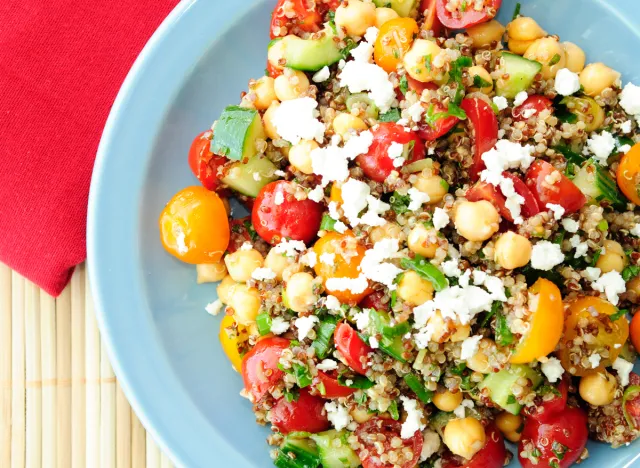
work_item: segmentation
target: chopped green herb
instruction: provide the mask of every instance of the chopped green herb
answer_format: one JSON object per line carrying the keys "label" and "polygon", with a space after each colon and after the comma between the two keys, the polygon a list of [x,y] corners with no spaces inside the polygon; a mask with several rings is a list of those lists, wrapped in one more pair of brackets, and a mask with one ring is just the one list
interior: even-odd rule
{"label": "chopped green herb", "polygon": [[594,253],[592,260],[590,264],[591,267],[595,267],[596,264],[598,260],[602,253],[602,248]]}
{"label": "chopped green herb", "polygon": [[431,72],[432,68],[432,56],[433,55],[429,54],[424,57],[425,63],[425,65],[428,71]]}
{"label": "chopped green herb", "polygon": [[390,204],[393,211],[397,214],[403,214],[408,211],[408,207],[411,201],[410,195],[403,195],[396,191],[395,190],[390,199]]}
{"label": "chopped green herb", "polygon": [[549,66],[551,66],[555,65],[560,62],[561,58],[562,57],[558,54],[555,54],[549,62]]}
{"label": "chopped green herb", "polygon": [[324,214],[323,217],[321,221],[320,230],[329,231],[335,231],[334,227],[337,221],[329,216],[329,215]]}
{"label": "chopped green herb", "polygon": [[496,302],[493,302],[491,310],[486,315],[481,323],[481,327],[486,327],[489,323],[493,316],[494,316],[499,312],[502,307],[502,303],[498,301],[494,301]]}
{"label": "chopped green herb", "polygon": [[284,393],[284,397],[287,402],[297,401],[299,397],[299,389],[297,388],[292,388],[291,390],[287,390],[285,389]]}
{"label": "chopped green herb", "polygon": [[450,187],[449,183],[444,180],[445,179],[440,179],[440,184],[443,189],[448,192]]}
{"label": "chopped green herb", "polygon": [[597,225],[597,227],[601,232],[607,231],[608,227],[608,223],[606,219],[602,219]]}
{"label": "chopped green herb", "polygon": [[427,389],[424,385],[422,381],[414,374],[408,374],[404,376],[404,380],[407,385],[416,395],[422,402],[426,404],[431,403],[433,396],[434,392]]}
{"label": "chopped green herb", "polygon": [[630,265],[625,268],[622,272],[622,276],[625,282],[626,282],[639,275],[640,275],[640,266],[636,265]]}
{"label": "chopped green herb", "polygon": [[496,315],[496,341],[499,345],[503,346],[507,346],[511,344],[514,339],[513,334],[510,329],[507,322],[506,316],[499,311]]}
{"label": "chopped green herb", "polygon": [[457,106],[460,104],[464,96],[464,87],[462,75],[463,68],[467,68],[472,66],[473,62],[471,58],[467,56],[462,56],[457,59],[451,63],[450,68],[450,76],[449,83],[456,83],[456,89],[454,97],[451,102]]}
{"label": "chopped green herb", "polygon": [[258,235],[252,224],[249,220],[245,220],[243,223],[250,237],[251,241],[255,241],[258,237]]}
{"label": "chopped green herb", "polygon": [[630,311],[627,309],[618,309],[615,313],[609,316],[609,317],[611,321],[615,321],[626,315]]}
{"label": "chopped green herb", "polygon": [[454,375],[461,376],[467,367],[466,362],[462,362],[455,367],[450,368],[450,372]]}
{"label": "chopped green herb", "polygon": [[474,87],[479,88],[484,88],[492,86],[492,83],[488,82],[478,75],[474,75],[473,79],[473,83]]}
{"label": "chopped green herb", "polygon": [[354,398],[355,400],[358,404],[363,405],[366,403],[367,399],[368,398],[366,393],[364,392],[357,392],[354,394]]}
{"label": "chopped green herb", "polygon": [[555,386],[551,385],[544,385],[539,388],[538,387],[537,393],[542,396],[551,393],[559,397],[562,397],[561,393]]}
{"label": "chopped green herb", "polygon": [[394,308],[397,302],[397,291],[395,290],[391,292],[390,305],[392,309]]}
{"label": "chopped green herb", "polygon": [[450,285],[445,275],[435,266],[426,260],[423,256],[416,255],[414,259],[404,258],[401,261],[401,266],[406,269],[410,269],[415,271],[423,278],[430,282],[436,291],[441,291]]}
{"label": "chopped green herb", "polygon": [[467,8],[467,2],[466,0],[462,0],[461,4],[460,9],[461,12],[465,12]]}
{"label": "chopped green herb", "polygon": [[345,42],[346,46],[340,51],[341,55],[344,60],[347,60],[352,49],[353,50],[356,46],[357,48],[357,43],[352,39],[348,36],[345,40]]}
{"label": "chopped green herb", "polygon": [[297,383],[300,388],[304,388],[312,384],[312,379],[309,370],[307,366],[296,362],[293,362],[292,366],[294,375]]}
{"label": "chopped green herb", "polygon": [[396,400],[393,400],[390,405],[388,409],[390,416],[391,414],[392,419],[397,420],[399,419],[399,413],[397,404]]}
{"label": "chopped green herb", "polygon": [[514,395],[509,395],[507,398],[507,404],[515,404],[517,401]]}
{"label": "chopped green herb", "polygon": [[358,375],[351,377],[347,377],[343,374],[338,375],[338,383],[342,386],[350,388],[362,389],[365,390],[371,388],[375,383],[364,376]]}
{"label": "chopped green herb", "polygon": [[521,7],[521,3],[517,2],[515,8],[514,13],[512,17],[512,20],[515,20],[520,14]]}
{"label": "chopped green herb", "polygon": [[399,88],[403,95],[406,95],[409,89],[408,83],[406,75],[404,75],[400,78],[399,83]]}
{"label": "chopped green herb", "polygon": [[264,311],[259,314],[256,318],[256,322],[260,335],[263,336],[271,332],[271,328],[272,320],[268,312]]}
{"label": "chopped green herb", "polygon": [[401,119],[401,114],[399,109],[397,108],[391,108],[390,110],[386,112],[379,115],[378,120],[381,122],[396,122]]}
{"label": "chopped green herb", "polygon": [[552,242],[559,245],[562,245],[563,242],[566,234],[566,231],[562,230],[563,231],[558,232],[553,239]]}
{"label": "chopped green herb", "polygon": [[316,356],[320,359],[324,359],[327,355],[333,341],[333,336],[337,322],[337,317],[328,317],[320,322],[316,334],[316,339],[313,341],[311,346],[315,349]]}

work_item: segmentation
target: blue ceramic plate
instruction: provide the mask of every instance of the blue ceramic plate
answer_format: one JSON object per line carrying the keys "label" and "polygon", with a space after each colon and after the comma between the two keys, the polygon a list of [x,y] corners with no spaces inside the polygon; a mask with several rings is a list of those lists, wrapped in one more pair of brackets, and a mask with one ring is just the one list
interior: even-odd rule
{"label": "blue ceramic plate", "polygon": [[[269,18],[276,0],[189,0],[179,4],[148,43],[124,83],[105,128],[93,176],[89,206],[88,239],[89,267],[100,327],[115,370],[126,393],[143,424],[178,465],[191,468],[271,466],[266,441],[267,430],[255,424],[249,402],[238,395],[242,387],[241,377],[233,371],[217,340],[219,318],[211,318],[203,307],[217,297],[214,284],[196,286],[195,269],[165,254],[158,239],[157,218],[165,203],[181,188],[196,183],[185,159],[193,136],[208,127],[226,105],[236,103],[249,78],[262,76],[265,63]],[[640,83],[640,69],[637,59],[640,48],[640,18],[635,0],[524,0],[522,13],[535,17],[542,27],[586,49],[589,61],[602,61],[624,73],[624,80]],[[590,458],[582,467],[627,467],[640,457],[640,441],[617,451],[592,442],[589,446]],[[500,20],[508,23],[516,2],[504,0]]]}

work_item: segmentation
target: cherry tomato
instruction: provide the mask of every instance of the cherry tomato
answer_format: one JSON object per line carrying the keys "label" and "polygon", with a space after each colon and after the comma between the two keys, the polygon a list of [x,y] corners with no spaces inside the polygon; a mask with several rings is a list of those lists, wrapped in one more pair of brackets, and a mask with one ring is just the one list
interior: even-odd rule
{"label": "cherry tomato", "polygon": [[[564,324],[564,333],[558,355],[565,370],[574,375],[581,376],[593,371],[601,371],[612,364],[619,355],[629,335],[629,323],[626,317],[621,317],[613,322],[609,316],[617,313],[617,308],[602,298],[591,296],[587,296],[572,301],[568,306],[568,314]],[[591,368],[590,362],[584,367],[582,363],[583,358],[593,354],[608,355],[610,357],[601,359],[600,364],[597,368]],[[581,353],[574,350],[573,340],[577,337],[581,337],[587,333],[594,335],[594,340],[584,341],[580,344]]]}
{"label": "cherry tomato", "polygon": [[637,309],[632,319],[630,326],[630,338],[633,345],[636,351],[640,352],[640,309]]}
{"label": "cherry tomato", "polygon": [[625,391],[625,395],[623,399],[624,406],[623,411],[629,425],[631,425],[634,430],[640,430],[640,390],[640,376],[632,371],[629,376],[629,385]]}
{"label": "cherry tomato", "polygon": [[360,264],[365,254],[366,248],[360,244],[349,230],[343,234],[335,232],[329,232],[315,242],[314,251],[319,259],[324,254],[334,254],[334,260],[333,265],[329,265],[318,260],[314,268],[317,276],[321,276],[324,280],[327,292],[339,299],[341,303],[355,305],[371,292],[369,287],[360,293],[356,294],[349,289],[342,291],[333,289],[326,287],[327,280],[333,278],[356,278],[361,274],[360,269]]}
{"label": "cherry tomato", "polygon": [[382,68],[389,73],[396,71],[398,65],[402,63],[402,59],[405,53],[410,49],[415,37],[419,30],[418,25],[414,19],[410,18],[396,18],[385,23],[381,26],[379,32],[374,48],[374,58],[376,63]]}
{"label": "cherry tomato", "polygon": [[254,347],[243,357],[242,364],[242,371],[245,388],[253,397],[255,402],[260,401],[265,394],[283,377],[284,372],[278,368],[279,360],[283,350],[288,348],[290,344],[289,340],[277,337],[272,337],[258,341]]}
{"label": "cherry tomato", "polygon": [[554,283],[541,277],[529,290],[529,307],[533,309],[527,333],[523,335],[509,362],[519,364],[528,363],[540,358],[546,356],[554,350],[560,340],[563,331],[564,309],[560,290]]}
{"label": "cherry tomato", "polygon": [[452,460],[448,460],[443,463],[443,468],[501,468],[504,464],[507,455],[503,435],[494,425],[490,425],[485,429],[486,437],[486,442],[484,447],[476,453],[472,459],[467,461]]}
{"label": "cherry tomato", "polygon": [[390,302],[385,303],[381,301],[385,294],[383,291],[375,291],[364,298],[360,301],[359,306],[364,309],[374,309],[378,311],[390,311]]}
{"label": "cherry tomato", "polygon": [[295,183],[279,180],[268,184],[261,190],[256,198],[252,212],[252,223],[258,235],[268,242],[275,245],[283,239],[299,240],[309,244],[316,236],[320,226],[323,210],[322,205],[309,199],[299,200],[294,197],[297,187]]}
{"label": "cherry tomato", "polygon": [[[470,201],[486,200],[491,202],[498,210],[502,217],[511,222],[515,221],[514,220],[510,210],[506,207],[506,198],[499,189],[491,184],[484,182],[479,182],[467,191],[466,198]],[[514,191],[525,199],[521,209],[522,217],[526,219],[539,213],[540,209],[537,201],[525,183],[517,175],[504,171],[503,176],[512,180],[514,184]]]}
{"label": "cherry tomato", "polygon": [[[386,418],[376,417],[360,425],[355,432],[361,445],[359,453],[363,468],[391,468],[398,465],[402,468],[413,468],[417,466],[424,441],[421,431],[416,431],[412,437],[407,439],[402,439],[402,445],[411,449],[414,458],[407,460],[398,460],[396,464],[381,462],[380,456],[393,450],[391,446],[391,440],[400,437],[402,424],[398,421]],[[380,435],[384,436],[382,441],[380,441]]]}
{"label": "cherry tomato", "polygon": [[211,139],[214,134],[210,129],[198,135],[194,140],[190,148],[188,159],[189,164],[192,171],[205,188],[212,190],[216,190],[220,184],[218,177],[218,169],[228,162],[227,158],[213,154],[210,150]]}
{"label": "cherry tomato", "polygon": [[276,68],[271,62],[267,60],[266,71],[267,75],[272,78],[274,78],[274,79],[283,74],[283,69]]}
{"label": "cherry tomato", "polygon": [[502,0],[484,0],[484,5],[481,11],[477,11],[474,7],[475,1],[461,2],[455,11],[451,12],[446,8],[450,0],[437,0],[436,5],[437,15],[440,21],[446,28],[457,29],[467,28],[474,25],[488,21],[495,17],[501,5]]}
{"label": "cherry tomato", "polygon": [[162,212],[159,218],[159,224],[161,241],[166,251],[183,261],[190,264],[213,263],[219,262],[229,242],[230,233],[227,213],[222,201],[217,194],[201,186],[194,186],[183,189],[171,199]]}
{"label": "cherry tomato", "polygon": [[398,171],[401,169],[393,166],[393,161],[388,154],[388,150],[392,143],[396,142],[405,145],[413,142],[413,148],[405,164],[425,158],[425,146],[416,133],[412,131],[406,132],[402,126],[392,122],[387,122],[380,124],[372,129],[373,137],[373,142],[369,149],[368,153],[357,156],[356,161],[363,171],[366,176],[378,182],[384,182],[394,169]]}
{"label": "cherry tomato", "polygon": [[420,13],[423,14],[423,21],[420,27],[424,30],[429,30],[433,31],[435,37],[442,37],[444,28],[437,15],[437,11],[436,4],[437,0],[421,0]]}
{"label": "cherry tomato", "polygon": [[227,249],[228,254],[236,251],[246,242],[252,242],[251,232],[254,228],[252,226],[250,217],[244,217],[230,220],[230,240]]}
{"label": "cherry tomato", "polygon": [[[408,86],[408,90],[412,90],[420,97],[425,89],[434,90],[440,89],[437,84],[430,82],[421,82],[411,77],[407,74],[405,76]],[[397,87],[396,94],[398,100],[403,100],[405,99],[404,95],[401,90]]]}
{"label": "cherry tomato", "polygon": [[[297,33],[301,31],[306,32],[315,32],[319,30],[322,22],[322,17],[318,10],[314,7],[310,8],[308,0],[279,0],[272,14],[270,30],[270,35],[271,39]],[[289,15],[285,9],[286,4],[290,5],[293,15]]]}
{"label": "cherry tomato", "polygon": [[364,375],[367,371],[366,363],[368,359],[368,355],[373,351],[358,335],[356,331],[347,323],[341,322],[336,328],[334,334],[334,340],[336,347],[350,367],[355,371]]}
{"label": "cherry tomato", "polygon": [[238,350],[238,344],[248,339],[248,334],[244,326],[236,324],[233,316],[226,315],[221,319],[219,338],[223,350],[231,362],[232,366],[237,372],[241,372],[242,366],[242,359]]}
{"label": "cherry tomato", "polygon": [[[541,95],[530,95],[521,105],[513,109],[513,118],[518,121],[526,120],[536,115],[544,110],[553,110],[553,104],[551,100]],[[533,111],[535,112],[525,118],[525,111]]]}
{"label": "cherry tomato", "polygon": [[[444,117],[439,118],[431,125],[423,121],[419,126],[418,135],[423,139],[427,141],[433,141],[449,132],[460,120],[458,117],[449,115]],[[434,114],[442,113],[447,111],[447,107],[439,103],[434,105],[433,110]]]}
{"label": "cherry tomato", "polygon": [[[587,199],[577,186],[549,163],[542,160],[537,160],[532,163],[525,176],[525,182],[537,200],[540,207],[546,209],[547,203],[558,204],[564,208],[566,215],[578,211],[587,201]],[[552,184],[548,183],[550,179],[555,182]]]}
{"label": "cherry tomato", "polygon": [[570,379],[565,373],[557,388],[560,395],[556,395],[550,400],[546,400],[541,404],[537,406],[526,406],[523,411],[527,417],[532,418],[540,422],[545,422],[556,414],[562,412],[566,408]]}
{"label": "cherry tomato", "polygon": [[[554,415],[544,422],[540,422],[530,418],[526,420],[518,448],[519,460],[523,468],[538,468],[542,466],[556,466],[560,468],[567,468],[577,461],[585,447],[588,438],[587,415],[582,409],[569,407],[563,411]],[[528,454],[530,458],[523,458],[522,453]]]}
{"label": "cherry tomato", "polygon": [[617,172],[617,183],[621,190],[628,199],[636,205],[640,205],[640,144],[635,144],[622,158],[619,164]]}
{"label": "cherry tomato", "polygon": [[347,397],[355,393],[356,389],[340,385],[336,377],[336,372],[328,373],[319,371],[314,381],[314,384],[319,393],[322,397],[330,399],[333,398]]}
{"label": "cherry tomato", "polygon": [[480,98],[467,98],[462,100],[460,107],[465,111],[470,126],[473,131],[474,137],[474,155],[473,164],[469,171],[470,178],[474,181],[478,180],[480,173],[486,165],[482,159],[482,155],[494,147],[498,139],[498,123],[497,118],[490,105]]}
{"label": "cherry tomato", "polygon": [[324,405],[325,401],[319,397],[311,395],[307,389],[300,389],[298,399],[289,402],[284,398],[279,399],[270,412],[271,421],[273,425],[277,427],[282,434],[286,434],[299,431],[314,433],[321,432],[330,428],[330,423],[324,410]]}

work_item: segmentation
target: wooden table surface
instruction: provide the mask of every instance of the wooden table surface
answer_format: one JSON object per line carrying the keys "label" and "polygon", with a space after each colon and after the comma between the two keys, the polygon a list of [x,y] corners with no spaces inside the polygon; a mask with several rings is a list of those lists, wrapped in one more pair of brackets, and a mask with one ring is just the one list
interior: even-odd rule
{"label": "wooden table surface", "polygon": [[0,263],[0,468],[130,468],[167,468],[173,466],[146,432],[129,405],[117,382],[102,344],[97,326],[85,266],[79,266],[70,284],[59,298],[55,299]]}

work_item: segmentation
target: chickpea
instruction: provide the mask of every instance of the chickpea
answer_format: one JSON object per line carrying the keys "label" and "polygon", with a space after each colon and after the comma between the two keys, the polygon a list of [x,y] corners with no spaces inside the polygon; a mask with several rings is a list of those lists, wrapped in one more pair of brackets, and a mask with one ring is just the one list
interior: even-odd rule
{"label": "chickpea", "polygon": [[429,230],[422,224],[418,224],[413,228],[408,237],[408,248],[415,253],[423,256],[427,258],[434,258],[438,247],[437,235],[435,230]]}
{"label": "chickpea", "polygon": [[312,174],[313,172],[311,154],[313,150],[319,148],[318,143],[314,140],[303,140],[289,148],[289,161],[293,167],[305,174]]}
{"label": "chickpea", "polygon": [[518,442],[521,437],[520,433],[523,422],[521,416],[512,414],[507,412],[502,412],[495,418],[496,425],[500,431],[504,434],[506,438],[512,442]]}
{"label": "chickpea", "polygon": [[473,43],[473,48],[481,48],[486,47],[501,41],[505,31],[505,27],[495,19],[488,22],[483,23],[467,28],[467,33],[470,37]]}
{"label": "chickpea", "polygon": [[264,76],[254,83],[250,85],[250,92],[255,93],[255,99],[253,102],[254,107],[258,110],[265,110],[270,106],[273,101],[277,100],[277,98],[274,87],[275,80],[272,77]]}
{"label": "chickpea", "polygon": [[[410,50],[404,55],[403,60],[404,66],[408,74],[413,78],[421,82],[430,82],[442,77],[436,74],[437,72],[433,63],[434,58],[438,56],[442,50],[435,42],[423,39],[416,39],[413,44]],[[426,66],[426,61],[429,56],[431,58],[430,62],[431,66]]]}
{"label": "chickpea", "polygon": [[535,40],[527,41],[523,41],[510,38],[508,41],[508,47],[509,51],[515,54],[520,55],[524,55],[527,50]]}
{"label": "chickpea", "polygon": [[489,201],[482,200],[477,202],[463,202],[458,205],[455,211],[455,216],[454,223],[459,234],[471,241],[485,241],[499,230],[500,216],[497,210]]}
{"label": "chickpea", "polygon": [[378,29],[384,24],[389,21],[394,19],[399,18],[399,14],[391,8],[380,7],[382,8],[376,8],[375,13],[376,20],[375,21],[375,25]]}
{"label": "chickpea", "polygon": [[613,271],[622,272],[628,263],[628,259],[622,247],[617,241],[608,240],[603,243],[604,252],[599,257],[596,263],[596,267],[600,269],[603,274]]}
{"label": "chickpea", "polygon": [[597,96],[601,94],[604,89],[612,87],[620,78],[620,73],[601,63],[594,63],[586,66],[580,73],[580,83],[584,89],[584,93],[589,96]]}
{"label": "chickpea", "polygon": [[407,271],[402,276],[397,288],[397,293],[400,298],[410,306],[418,306],[432,299],[434,290],[433,285],[428,281],[422,278],[419,274],[414,271]]}
{"label": "chickpea", "polygon": [[537,61],[543,65],[541,71],[543,78],[547,80],[555,77],[558,71],[566,66],[566,56],[563,48],[555,38],[551,37],[548,37],[535,40],[525,52],[524,57],[530,60]]}
{"label": "chickpea", "polygon": [[281,65],[285,62],[285,46],[287,42],[283,39],[277,41],[272,43],[272,44],[268,49],[268,61],[270,65],[274,68],[278,70],[283,70],[285,66]]}
{"label": "chickpea", "polygon": [[459,342],[463,341],[470,336],[471,328],[469,324],[463,325],[460,324],[455,326],[455,330],[453,334],[449,338],[449,342]]}
{"label": "chickpea", "polygon": [[617,386],[616,378],[611,374],[606,371],[590,373],[581,377],[579,385],[579,394],[586,402],[594,406],[604,406],[613,402]]}
{"label": "chickpea", "polygon": [[586,56],[584,51],[580,47],[573,43],[569,42],[565,42],[561,45],[564,47],[566,58],[566,67],[571,71],[575,73],[580,73],[584,69],[586,60]]}
{"label": "chickpea", "polygon": [[443,435],[443,441],[451,452],[468,460],[472,458],[477,452],[483,448],[486,442],[486,436],[484,428],[480,422],[476,419],[468,416],[467,418],[450,420],[445,427]]}
{"label": "chickpea", "polygon": [[298,98],[309,89],[310,83],[304,72],[287,68],[282,75],[279,76],[275,79],[274,84],[275,94],[280,101],[292,100]]}
{"label": "chickpea", "polygon": [[348,113],[340,113],[333,119],[333,128],[336,134],[340,135],[343,140],[347,140],[349,136],[363,130],[367,130],[368,128],[367,124],[360,118]]}
{"label": "chickpea", "polygon": [[261,303],[260,295],[257,289],[248,287],[246,284],[236,284],[231,290],[231,294],[229,306],[233,309],[235,318],[238,324],[248,326],[254,323],[260,309]]}
{"label": "chickpea", "polygon": [[474,371],[484,374],[492,373],[492,369],[488,362],[488,355],[494,353],[496,350],[496,346],[494,341],[487,338],[482,338],[479,343],[478,352],[472,357],[466,360],[467,366]]}
{"label": "chickpea", "polygon": [[533,18],[529,17],[520,16],[507,25],[507,33],[510,39],[512,38],[521,41],[532,41],[546,36],[547,34],[538,24]]}
{"label": "chickpea", "polygon": [[263,121],[265,133],[267,137],[273,140],[281,138],[277,131],[274,122],[274,116],[277,109],[280,105],[279,101],[274,101],[269,107],[266,111],[263,116]]}
{"label": "chickpea", "polygon": [[382,226],[377,226],[372,229],[369,235],[370,239],[374,244],[384,239],[392,238],[393,239],[404,240],[404,234],[401,227],[397,224],[392,222],[388,222]]}
{"label": "chickpea", "polygon": [[361,407],[354,407],[350,412],[351,415],[354,421],[360,424],[367,422],[375,416],[375,412],[370,412],[366,409]]}
{"label": "chickpea", "polygon": [[235,252],[225,256],[224,261],[231,277],[237,282],[245,282],[249,280],[253,271],[257,268],[263,267],[265,261],[261,253],[254,249],[248,250],[238,250]]}
{"label": "chickpea", "polygon": [[299,313],[308,311],[318,301],[318,296],[315,290],[316,286],[314,282],[314,278],[311,274],[304,272],[300,272],[292,275],[289,279],[286,286],[286,294],[289,306],[292,310]]}
{"label": "chickpea", "polygon": [[422,192],[427,194],[430,198],[428,204],[431,205],[439,203],[443,200],[444,196],[448,193],[449,187],[448,183],[443,178],[428,171],[424,171],[417,176],[417,180],[413,184],[414,187]]}
{"label": "chickpea", "polygon": [[196,264],[197,280],[198,284],[221,281],[227,274],[227,269],[224,262],[222,261],[216,263],[210,264]]}
{"label": "chickpea", "polygon": [[449,333],[449,327],[442,316],[438,309],[428,320],[428,325],[429,329],[433,330],[433,334],[431,340],[438,343],[442,343],[446,341],[447,334]]}
{"label": "chickpea", "polygon": [[443,411],[450,412],[457,408],[461,404],[463,397],[461,392],[453,393],[447,390],[434,394],[433,399],[433,403],[439,410]]}
{"label": "chickpea", "polygon": [[238,284],[232,279],[230,275],[225,276],[217,287],[217,293],[218,297],[223,303],[228,305],[230,303],[230,299],[233,288]]}
{"label": "chickpea", "polygon": [[360,0],[349,0],[347,4],[342,4],[336,9],[335,18],[335,24],[339,27],[343,28],[349,36],[363,36],[368,28],[376,25],[376,6],[372,3],[366,3]]}
{"label": "chickpea", "polygon": [[488,71],[484,68],[480,66],[473,66],[468,69],[469,76],[474,80],[476,76],[482,80],[488,83],[488,85],[483,87],[477,87],[473,86],[469,88],[469,91],[474,92],[481,92],[485,94],[489,94],[493,88],[493,81],[491,76]]}
{"label": "chickpea", "polygon": [[503,269],[513,269],[525,266],[530,261],[532,252],[532,244],[527,238],[511,231],[505,233],[496,241],[494,251],[494,259]]}
{"label": "chickpea", "polygon": [[283,274],[286,268],[292,264],[292,258],[283,255],[279,253],[274,249],[271,249],[267,255],[265,259],[265,266],[273,271],[278,279],[281,280],[283,279]]}
{"label": "chickpea", "polygon": [[627,283],[626,288],[627,286],[627,292],[635,294],[636,298],[636,300],[640,299],[640,276],[636,276],[628,282]]}

